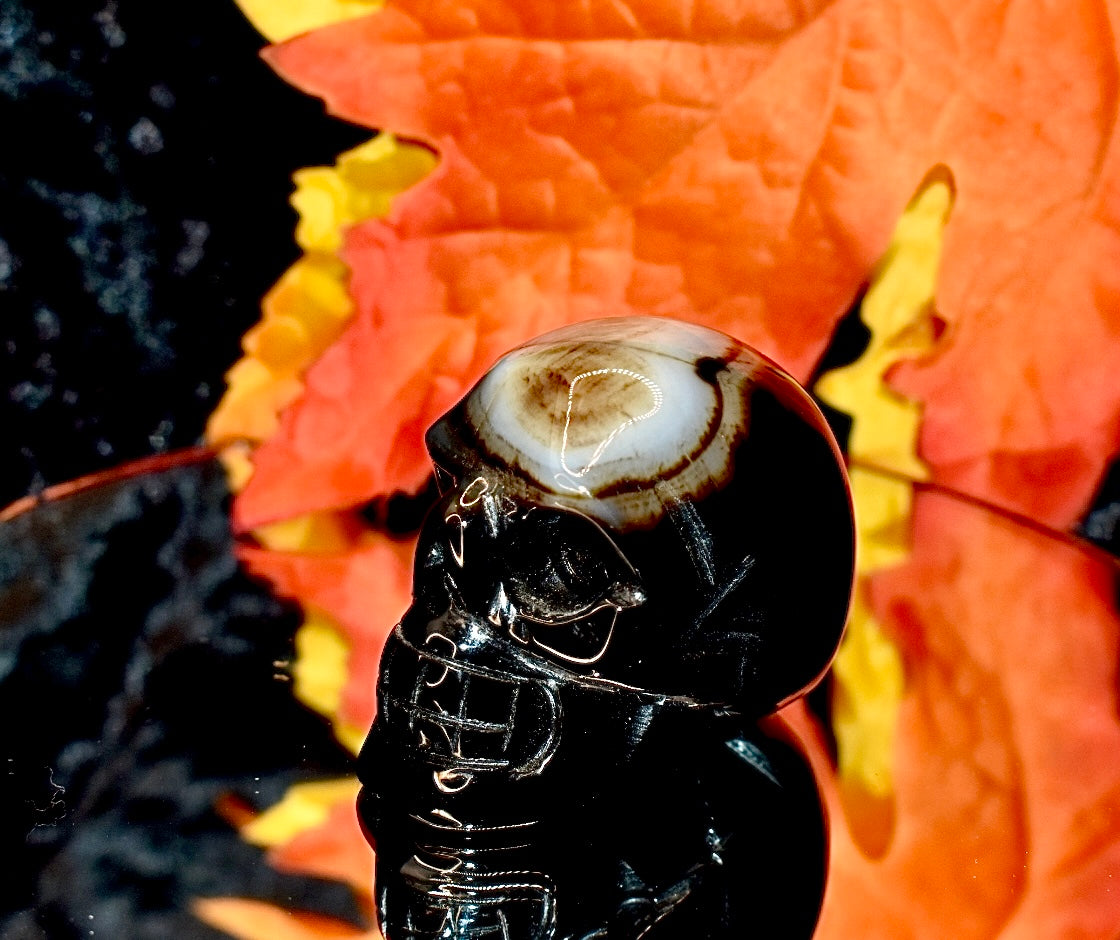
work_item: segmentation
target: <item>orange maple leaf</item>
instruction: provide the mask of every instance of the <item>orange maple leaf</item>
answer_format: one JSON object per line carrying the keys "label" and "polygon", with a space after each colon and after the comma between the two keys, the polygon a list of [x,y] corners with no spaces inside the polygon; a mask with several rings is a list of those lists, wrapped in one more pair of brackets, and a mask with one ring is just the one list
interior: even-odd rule
{"label": "orange maple leaf", "polygon": [[807,721],[801,725],[832,812],[832,861],[819,937],[912,940],[919,938],[1110,938],[1120,920],[1120,728],[1116,714],[1115,673],[1118,641],[1113,568],[1040,534],[944,496],[923,494],[915,502],[913,558],[900,567],[874,576],[872,602],[877,614],[902,644],[909,680],[900,712],[895,772],[896,830],[886,854],[876,861],[862,857],[842,819],[839,791],[823,745]]}
{"label": "orange maple leaf", "polygon": [[[345,239],[358,315],[342,338],[309,373],[307,394],[284,417],[280,432],[256,453],[256,473],[235,509],[242,526],[417,485],[426,474],[421,433],[503,350],[543,329],[584,317],[637,312],[694,317],[752,343],[805,379],[924,171],[938,161],[953,168],[961,197],[946,243],[939,304],[951,334],[931,361],[898,371],[899,386],[926,404],[923,451],[937,481],[1065,526],[1083,509],[1117,440],[1120,360],[1118,173],[1112,110],[1118,73],[1108,7],[1088,0],[1044,10],[989,1],[957,6],[888,0],[802,4],[664,0],[630,7],[607,0],[577,4],[395,0],[381,13],[318,30],[270,50],[274,67],[345,118],[429,142],[442,156],[438,171],[398,201],[390,218],[357,224]],[[1058,473],[1062,488],[1030,485]]]}
{"label": "orange maple leaf", "polygon": [[[680,315],[737,334],[806,380],[859,285],[867,279],[915,185],[936,162],[951,167],[958,192],[937,286],[938,314],[948,327],[931,355],[891,370],[896,388],[923,404],[921,452],[934,482],[1068,529],[1083,512],[1120,437],[1120,179],[1114,114],[1118,81],[1114,6],[1083,0],[1051,8],[982,0],[965,6],[904,0],[653,2],[640,8],[599,0],[579,4],[393,0],[382,13],[304,35],[268,53],[278,70],[348,119],[425,141],[441,154],[438,171],[398,200],[389,219],[357,223],[344,239],[356,318],[307,375],[306,391],[255,455],[255,473],[234,507],[242,528],[418,486],[428,472],[421,433],[508,347],[554,325],[593,316],[636,313]],[[902,648],[907,680],[897,736],[894,832],[880,859],[866,859],[834,811],[832,876],[821,927],[822,937],[1106,937],[1120,919],[1110,882],[1120,867],[1120,748],[1114,676],[1118,634],[1109,570],[1030,531],[927,493],[916,501],[913,558],[869,582],[873,612]],[[372,627],[357,595],[334,591],[349,569],[342,558],[332,572],[286,569],[295,594],[328,594],[352,619],[355,640]],[[808,719],[801,723],[834,810],[840,805],[833,771]]]}
{"label": "orange maple leaf", "polygon": [[373,853],[360,828],[353,800],[332,807],[328,817],[323,823],[301,833],[270,851],[269,856],[271,863],[280,870],[308,874],[348,884],[372,907],[373,877]]}

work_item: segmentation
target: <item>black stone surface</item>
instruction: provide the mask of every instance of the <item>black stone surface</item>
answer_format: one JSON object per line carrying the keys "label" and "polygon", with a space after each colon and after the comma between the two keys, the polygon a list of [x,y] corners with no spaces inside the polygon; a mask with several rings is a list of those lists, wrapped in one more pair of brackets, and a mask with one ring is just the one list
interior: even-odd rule
{"label": "black stone surface", "polygon": [[0,0],[0,310],[0,373],[6,393],[0,407],[0,505],[46,485],[196,441],[223,390],[222,374],[237,359],[239,338],[259,316],[259,299],[297,254],[292,235],[295,217],[287,202],[294,167],[331,162],[337,153],[370,135],[324,115],[321,103],[284,84],[257,56],[263,42],[231,0],[206,0],[169,6],[137,0],[72,0],[55,4]]}
{"label": "black stone surface", "polygon": [[335,743],[325,722],[295,702],[288,671],[297,616],[241,573],[232,554],[221,467],[208,463],[102,487],[38,508],[0,525],[0,715],[5,716],[0,771],[0,858],[5,859],[4,897],[0,898],[0,938],[44,935],[54,940],[72,937],[149,938],[219,936],[189,914],[190,899],[211,894],[265,898],[289,907],[326,911],[356,921],[360,915],[347,888],[279,874],[214,811],[217,798],[230,792],[263,809],[295,781],[349,772],[349,756]]}

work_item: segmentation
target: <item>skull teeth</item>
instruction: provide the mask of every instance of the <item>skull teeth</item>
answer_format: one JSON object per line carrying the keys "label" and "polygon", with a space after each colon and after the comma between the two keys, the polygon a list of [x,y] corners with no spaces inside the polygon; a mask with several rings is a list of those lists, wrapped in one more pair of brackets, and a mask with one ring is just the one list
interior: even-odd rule
{"label": "skull teeth", "polygon": [[519,688],[516,684],[492,680],[460,671],[437,661],[427,661],[419,671],[408,708],[411,726],[422,749],[429,753],[441,754],[453,760],[456,766],[508,765],[506,757],[512,738]]}
{"label": "skull teeth", "polygon": [[382,664],[379,698],[388,739],[434,772],[447,770],[473,774],[492,771],[518,776],[537,772],[552,756],[560,738],[561,703],[549,682],[535,677],[515,675],[475,662],[458,660],[459,647],[447,640],[451,647],[446,653],[431,642],[413,644],[398,626]]}

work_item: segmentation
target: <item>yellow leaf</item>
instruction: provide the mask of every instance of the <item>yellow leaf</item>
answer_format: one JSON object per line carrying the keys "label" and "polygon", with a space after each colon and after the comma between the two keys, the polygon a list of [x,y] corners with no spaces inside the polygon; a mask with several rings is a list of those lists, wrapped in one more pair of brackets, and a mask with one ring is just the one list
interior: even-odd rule
{"label": "yellow leaf", "polygon": [[322,26],[367,15],[381,8],[383,0],[237,0],[238,6],[258,31],[271,42],[278,42]]}
{"label": "yellow leaf", "polygon": [[207,441],[220,444],[244,439],[254,441],[264,440],[274,433],[278,425],[277,416],[280,410],[296,398],[302,390],[302,383],[294,377],[275,373],[259,360],[243,357],[226,374],[228,390],[207,424]]}
{"label": "yellow leaf", "polygon": [[833,722],[845,810],[854,837],[866,853],[874,855],[886,849],[893,823],[893,760],[898,713],[904,690],[903,664],[899,652],[873,616],[863,596],[869,575],[907,560],[913,495],[912,480],[927,479],[928,471],[916,454],[921,407],[895,392],[887,384],[888,371],[899,361],[929,353],[936,340],[936,322],[932,312],[944,230],[955,195],[949,171],[939,167],[932,170],[903,214],[861,306],[860,316],[872,334],[866,351],[855,363],[823,375],[815,390],[828,403],[848,413],[853,420],[848,453],[855,463],[850,473],[857,528],[857,569],[860,579],[846,633],[834,665]]}
{"label": "yellow leaf", "polygon": [[359,784],[353,777],[337,780],[298,784],[291,787],[280,801],[260,815],[242,829],[242,834],[247,841],[256,845],[269,848],[287,843],[297,836],[326,822],[332,808],[342,802],[356,800]]}
{"label": "yellow leaf", "polygon": [[354,755],[358,754],[365,739],[368,729],[362,728],[340,719],[335,722],[333,728],[336,738]]}
{"label": "yellow leaf", "polygon": [[271,316],[288,316],[298,318],[305,324],[311,348],[304,352],[304,359],[290,363],[295,368],[302,368],[332,342],[353,311],[353,305],[345,285],[347,270],[342,262],[325,255],[309,255],[296,262],[267,293],[263,302],[266,320]]}
{"label": "yellow leaf", "polygon": [[297,698],[314,710],[328,718],[335,719],[338,713],[347,676],[347,666],[349,658],[349,645],[331,620],[321,613],[309,611],[304,622],[295,635],[296,659],[293,667],[294,691]]}
{"label": "yellow leaf", "polygon": [[297,188],[290,201],[299,214],[296,230],[296,241],[304,251],[334,253],[341,247],[343,231],[346,227],[369,218],[386,216],[390,210],[392,198],[427,175],[435,166],[436,158],[428,148],[398,141],[392,134],[382,134],[340,155],[334,167],[310,167],[298,171],[293,175]]}
{"label": "yellow leaf", "polygon": [[870,344],[864,354],[852,365],[826,373],[815,387],[822,399],[852,416],[853,424],[848,450],[851,457],[915,479],[926,479],[928,471],[915,454],[917,433],[921,418],[920,406],[889,389],[884,377],[893,364],[931,351],[935,340],[935,321],[931,313],[942,244],[942,232],[955,196],[947,170],[934,169],[900,219],[891,242],[861,306],[860,316],[871,332]]}
{"label": "yellow leaf", "polygon": [[[306,168],[294,174],[297,187],[291,201],[299,214],[295,239],[307,253],[288,269],[262,301],[263,319],[246,333],[242,343],[245,354],[226,375],[228,389],[208,423],[206,440],[219,443],[241,440],[259,442],[273,436],[278,426],[278,415],[303,393],[302,374],[338,337],[354,311],[347,287],[348,269],[334,254],[341,247],[343,228],[369,218],[389,213],[392,198],[430,172],[437,160],[429,149],[399,141],[390,134],[382,134],[339,156],[335,166]],[[242,461],[235,464],[236,478],[230,477],[231,489],[240,492],[250,477]],[[265,533],[265,538],[288,539],[289,533]]]}
{"label": "yellow leaf", "polygon": [[893,788],[893,758],[896,720],[904,684],[902,660],[895,646],[886,636],[872,614],[861,592],[857,591],[849,624],[849,635],[833,665],[837,691],[833,700],[833,725],[839,745],[839,771],[844,779],[857,782],[870,794],[880,798],[889,796]]}
{"label": "yellow leaf", "polygon": [[851,467],[850,479],[856,512],[858,534],[857,573],[867,574],[901,563],[909,555],[909,524],[912,501],[912,485],[907,481],[894,479],[857,467]]}
{"label": "yellow leaf", "polygon": [[[263,319],[247,333],[242,342],[246,355],[226,373],[227,391],[207,424],[206,439],[214,444],[242,440],[258,443],[276,432],[280,412],[299,396],[303,389],[302,372],[338,336],[353,310],[344,286],[345,266],[328,256],[304,256],[291,267],[263,299]],[[231,489],[237,493],[249,479],[243,465],[237,464],[237,477],[230,476]]]}
{"label": "yellow leaf", "polygon": [[252,473],[252,467],[248,443],[240,442],[224,448],[219,452],[219,459],[222,465],[231,491],[237,493],[244,487]]}
{"label": "yellow leaf", "polygon": [[333,553],[343,551],[351,546],[352,540],[348,524],[342,514],[324,511],[304,515],[258,527],[253,534],[263,546],[276,551]]}

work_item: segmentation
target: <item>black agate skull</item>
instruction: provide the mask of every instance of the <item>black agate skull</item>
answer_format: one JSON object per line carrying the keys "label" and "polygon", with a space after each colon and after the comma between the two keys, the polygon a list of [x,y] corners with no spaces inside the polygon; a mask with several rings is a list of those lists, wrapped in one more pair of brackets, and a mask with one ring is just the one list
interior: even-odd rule
{"label": "black agate skull", "polygon": [[443,846],[466,833],[517,833],[555,816],[559,799],[586,808],[602,793],[626,791],[633,774],[656,774],[665,765],[654,741],[690,741],[693,727],[714,739],[737,739],[731,723],[746,726],[802,693],[823,674],[836,650],[847,614],[853,573],[853,520],[844,465],[822,415],[799,385],[768,359],[724,335],[686,323],[650,317],[583,322],[545,335],[507,354],[426,436],[442,496],[423,526],[416,555],[413,604],[386,643],[378,686],[378,716],[358,763],[365,788],[361,812],[372,837],[380,840],[400,814],[432,829],[429,838]]}
{"label": "black agate skull", "polygon": [[797,383],[761,355],[717,332],[681,322],[650,318],[606,320],[570,326],[538,338],[502,358],[460,404],[429,430],[427,441],[444,495],[422,530],[416,563],[413,605],[389,642],[380,685],[380,712],[386,720],[409,728],[411,743],[434,763],[462,770],[507,769],[519,775],[536,773],[558,745],[565,687],[594,689],[597,697],[641,691],[663,702],[732,708],[749,717],[769,713],[810,686],[827,667],[839,642],[848,606],[853,564],[853,525],[846,477],[838,450],[818,409]]}

